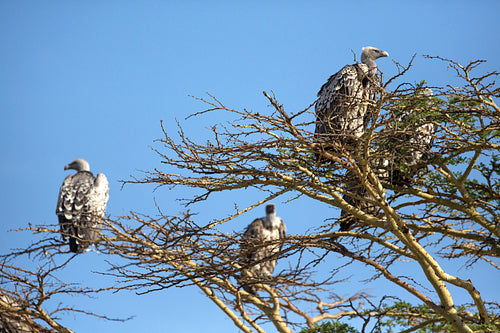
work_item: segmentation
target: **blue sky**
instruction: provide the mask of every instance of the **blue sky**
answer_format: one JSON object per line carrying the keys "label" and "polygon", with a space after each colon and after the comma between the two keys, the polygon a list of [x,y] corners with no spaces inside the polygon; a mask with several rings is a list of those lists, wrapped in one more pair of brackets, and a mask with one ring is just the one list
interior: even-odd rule
{"label": "blue sky", "polygon": [[[488,71],[499,70],[500,1],[351,1],[256,1],[252,2],[220,1],[0,1],[0,92],[1,178],[3,222],[0,226],[0,249],[2,253],[29,243],[29,233],[7,233],[9,229],[26,226],[28,222],[39,224],[56,223],[55,208],[59,186],[66,175],[63,166],[78,157],[87,158],[93,171],[105,173],[110,181],[110,199],[107,211],[111,216],[125,215],[130,210],[154,214],[154,198],[169,215],[183,210],[175,198],[189,196],[189,191],[161,189],[154,192],[154,186],[127,186],[122,190],[118,182],[159,166],[159,159],[149,147],[160,147],[152,141],[161,137],[160,119],[164,121],[169,132],[176,132],[175,119],[183,121],[187,115],[203,109],[203,105],[190,97],[211,93],[230,106],[264,112],[269,109],[262,91],[273,91],[289,112],[301,110],[312,103],[319,88],[329,76],[354,59],[351,50],[359,53],[363,46],[374,46],[389,52],[391,57],[378,60],[379,67],[388,77],[396,72],[393,60],[405,64],[417,53],[414,68],[406,78],[410,81],[427,80],[432,86],[457,82],[454,73],[438,62],[422,59],[423,54],[449,57],[462,63],[477,59],[489,60],[481,69]],[[191,332],[237,332],[231,322],[195,289],[173,289],[164,292],[140,297],[128,294],[104,295],[94,299],[68,299],[69,304],[83,304],[99,313],[114,317],[136,316],[134,320],[122,324],[79,316],[65,316],[61,322],[78,332]],[[307,228],[300,220],[308,208],[318,206],[314,218],[318,221],[339,213],[305,199],[286,206],[278,199],[278,213],[286,220],[291,233],[304,232]],[[255,199],[254,193],[240,193],[191,208],[207,220],[223,217],[234,203],[243,204]],[[96,278],[89,271],[105,267],[103,257],[89,252],[72,265],[65,275],[69,280],[77,276],[85,281]],[[199,120],[189,119],[183,124],[194,138],[204,138],[208,124],[224,121],[224,115],[213,114]],[[254,218],[263,214],[261,209],[235,221],[233,230],[240,230]],[[485,285],[499,279],[462,269],[459,276],[473,275]],[[498,300],[500,292],[489,289],[490,296]],[[354,284],[342,287],[354,291]]]}

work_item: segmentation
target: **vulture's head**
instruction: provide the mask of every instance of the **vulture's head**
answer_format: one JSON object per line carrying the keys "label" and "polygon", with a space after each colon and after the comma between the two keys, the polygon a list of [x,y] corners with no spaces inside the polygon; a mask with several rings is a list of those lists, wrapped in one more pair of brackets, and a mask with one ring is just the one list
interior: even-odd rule
{"label": "vulture's head", "polygon": [[276,211],[275,204],[271,203],[270,203],[266,205],[266,215],[271,215],[276,213]]}
{"label": "vulture's head", "polygon": [[82,171],[90,171],[89,164],[87,161],[81,158],[78,158],[69,164],[65,165],[64,170],[73,169],[71,170]]}
{"label": "vulture's head", "polygon": [[388,52],[380,50],[376,48],[372,47],[365,47],[362,49],[361,60],[362,63],[367,65],[370,69],[370,74],[375,74],[377,66],[376,65],[375,60],[381,57],[387,57],[389,56]]}
{"label": "vulture's head", "polygon": [[[431,97],[433,96],[433,92],[432,89],[427,87],[428,88],[425,88],[423,92],[423,96],[427,97]],[[426,103],[426,104],[429,108],[432,104],[431,100],[429,98]]]}
{"label": "vulture's head", "polygon": [[423,94],[425,97],[429,97],[433,96],[433,92],[432,89],[427,87],[427,88],[424,89]]}

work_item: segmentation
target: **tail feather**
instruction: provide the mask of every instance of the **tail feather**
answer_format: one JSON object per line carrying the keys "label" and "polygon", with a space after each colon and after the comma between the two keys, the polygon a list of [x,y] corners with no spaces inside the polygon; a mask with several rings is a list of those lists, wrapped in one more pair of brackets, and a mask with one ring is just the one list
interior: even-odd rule
{"label": "tail feather", "polygon": [[87,249],[88,245],[84,243],[83,244],[76,239],[75,237],[71,236],[70,235],[69,242],[70,251],[74,253],[83,253]]}

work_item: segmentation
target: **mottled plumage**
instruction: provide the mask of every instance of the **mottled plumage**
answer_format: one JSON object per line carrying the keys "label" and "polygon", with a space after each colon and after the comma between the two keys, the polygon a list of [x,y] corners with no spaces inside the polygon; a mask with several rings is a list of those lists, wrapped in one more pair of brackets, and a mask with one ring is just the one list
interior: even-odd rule
{"label": "mottled plumage", "polygon": [[434,94],[430,88],[426,88],[416,94],[418,95],[410,101],[412,106],[406,106],[401,112],[392,115],[389,122],[389,129],[395,134],[389,139],[390,152],[392,156],[391,160],[383,163],[388,167],[390,180],[391,182],[402,185],[407,184],[410,179],[422,168],[419,165],[422,161],[425,154],[429,153],[433,145],[434,137],[437,129],[435,124],[426,116],[432,106],[431,97]]}
{"label": "mottled plumage", "polygon": [[[437,129],[435,125],[427,116],[432,105],[430,98],[433,94],[431,88],[427,88],[417,93],[416,96],[399,105],[401,109],[392,114],[386,128],[390,134],[389,138],[381,148],[391,155],[391,159],[380,159],[378,168],[374,168],[379,178],[384,179],[401,186],[408,186],[412,178],[426,164],[422,164],[425,155],[429,153],[433,145],[434,136]],[[376,215],[381,211],[379,207],[366,202],[372,198],[363,186],[357,185],[355,181],[347,181],[346,188],[364,200],[357,199],[349,196],[343,196],[346,202],[369,214]],[[348,231],[358,222],[356,218],[342,210],[340,224],[340,231]]]}
{"label": "mottled plumage", "polygon": [[[33,333],[38,332],[36,325],[33,320],[23,313],[23,308],[14,300],[10,297],[4,294],[0,294],[0,315],[0,333]],[[10,311],[6,310],[9,309]]]}
{"label": "mottled plumage", "polygon": [[248,226],[243,235],[241,249],[244,254],[241,264],[244,268],[242,271],[242,279],[240,282],[243,288],[248,292],[256,295],[256,289],[252,284],[259,283],[272,276],[277,261],[277,257],[273,257],[283,248],[281,243],[260,247],[263,243],[286,238],[286,227],[282,219],[276,216],[275,204],[268,204],[266,207],[266,217],[256,219]]}
{"label": "mottled plumage", "polygon": [[[372,115],[372,110],[380,91],[379,82],[375,60],[381,57],[387,57],[388,53],[372,47],[364,47],[361,56],[362,63],[344,66],[340,71],[330,77],[326,83],[320,89],[315,107],[316,117],[317,115],[314,142],[321,144],[322,149],[329,151],[335,151],[337,146],[349,150],[358,149],[357,140],[362,137],[366,130]],[[354,192],[358,196],[363,197],[367,195],[366,190],[354,178],[345,181],[346,188]],[[372,211],[372,207],[361,200],[344,195],[344,200],[350,204],[368,213]],[[355,223],[356,219],[346,212],[341,211],[341,231],[347,230]]]}
{"label": "mottled plumage", "polygon": [[370,107],[375,102],[379,92],[378,84],[379,79],[376,73],[377,68],[375,63],[375,59],[388,56],[387,52],[370,47],[364,47],[361,58],[363,63],[351,65],[347,65],[338,72],[332,75],[319,91],[315,109],[317,117],[314,142],[321,144],[324,149],[331,150],[336,144],[352,146],[364,134],[371,116]]}
{"label": "mottled plumage", "polygon": [[77,170],[77,173],[66,177],[60,189],[56,212],[58,217],[62,236],[64,240],[69,240],[70,251],[77,253],[83,252],[93,243],[97,240],[98,235],[105,213],[106,206],[109,196],[109,187],[107,179],[105,175],[100,172],[95,178],[90,171],[88,163],[82,159],[78,159],[63,168]]}

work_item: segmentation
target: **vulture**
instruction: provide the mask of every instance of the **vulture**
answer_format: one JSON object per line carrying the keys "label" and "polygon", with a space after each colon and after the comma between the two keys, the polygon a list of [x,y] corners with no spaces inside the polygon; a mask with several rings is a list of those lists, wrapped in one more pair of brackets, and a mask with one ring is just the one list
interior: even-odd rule
{"label": "vulture", "polygon": [[375,102],[379,91],[378,87],[379,81],[375,60],[381,57],[388,57],[388,53],[373,47],[363,47],[361,57],[362,63],[344,66],[339,72],[330,76],[326,83],[320,88],[315,106],[316,120],[316,126],[314,138],[314,142],[321,144],[322,148],[333,149],[334,143],[347,147],[356,146],[356,141],[364,134],[371,116],[369,105]]}
{"label": "vulture", "polygon": [[[389,139],[383,143],[388,146],[379,148],[386,150],[391,156],[390,160],[386,159],[379,161],[381,165],[377,170],[379,177],[401,186],[408,186],[413,178],[424,166],[422,162],[426,153],[432,148],[435,134],[437,129],[435,124],[430,121],[426,116],[432,106],[431,98],[433,93],[429,87],[416,92],[416,96],[401,103],[401,109],[391,114],[387,127],[389,131]],[[380,208],[365,201],[372,199],[363,186],[359,185],[354,181],[347,181],[347,189],[356,194],[356,198],[344,196],[346,202],[369,214],[376,215],[380,210]],[[347,231],[357,222],[356,218],[342,210],[340,224],[340,231]]]}
{"label": "vulture", "polygon": [[[379,91],[379,78],[377,74],[377,67],[375,60],[381,57],[388,57],[388,52],[372,47],[363,47],[361,57],[361,63],[345,66],[338,72],[332,75],[320,89],[318,93],[318,99],[315,106],[316,118],[316,125],[314,142],[321,144],[322,148],[331,150],[341,146],[350,151],[357,149],[357,140],[366,132],[371,116],[370,105],[376,102]],[[359,197],[367,198],[366,189],[355,181],[351,173],[346,174],[346,188],[355,193]],[[376,207],[357,199],[344,195],[344,200],[350,204],[368,213],[376,213]],[[354,217],[342,210],[341,215],[340,231],[348,231],[356,221]]]}
{"label": "vulture", "polygon": [[435,124],[430,121],[426,116],[432,106],[431,96],[433,96],[433,92],[431,88],[424,88],[417,92],[415,97],[406,102],[401,112],[397,112],[391,115],[389,122],[389,130],[393,133],[390,137],[388,142],[390,149],[391,161],[384,161],[384,165],[389,166],[389,182],[400,185],[407,185],[411,179],[422,167],[421,163],[425,155],[432,148],[435,134],[437,129]]}
{"label": "vulture", "polygon": [[65,241],[69,240],[70,251],[76,253],[82,253],[92,244],[97,240],[101,226],[109,196],[109,186],[108,181],[105,175],[99,172],[96,177],[90,172],[89,163],[83,159],[79,158],[64,167],[64,170],[77,170],[76,174],[68,175],[63,182],[59,194],[56,211],[59,221],[62,236]]}
{"label": "vulture", "polygon": [[282,249],[282,244],[278,243],[261,247],[261,244],[282,239],[286,237],[286,228],[285,224],[281,218],[276,216],[276,209],[274,204],[271,203],[265,206],[266,216],[261,218],[255,219],[246,229],[242,236],[241,249],[243,253],[242,264],[242,281],[240,281],[243,289],[252,294],[256,295],[257,291],[253,284],[262,283],[262,281],[271,277],[277,262],[277,254]]}

